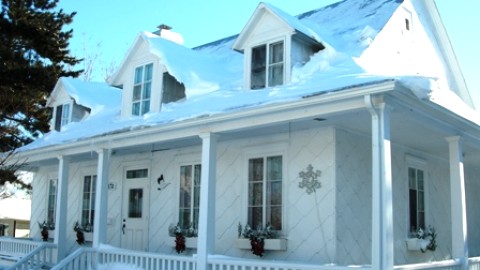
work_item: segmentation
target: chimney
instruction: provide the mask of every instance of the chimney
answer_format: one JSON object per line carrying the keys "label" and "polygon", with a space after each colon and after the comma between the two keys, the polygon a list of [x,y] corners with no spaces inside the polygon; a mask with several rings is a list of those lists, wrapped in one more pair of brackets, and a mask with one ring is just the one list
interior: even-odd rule
{"label": "chimney", "polygon": [[172,27],[165,24],[162,24],[157,27],[160,30],[155,31],[154,34],[156,34],[165,39],[172,41],[181,45],[183,45],[184,41],[182,35],[178,33],[171,31]]}

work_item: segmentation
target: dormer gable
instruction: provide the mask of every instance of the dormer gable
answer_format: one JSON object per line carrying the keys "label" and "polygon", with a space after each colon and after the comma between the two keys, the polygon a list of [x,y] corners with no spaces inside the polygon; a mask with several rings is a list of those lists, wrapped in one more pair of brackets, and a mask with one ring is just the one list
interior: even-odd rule
{"label": "dormer gable", "polygon": [[79,122],[103,109],[111,109],[119,106],[121,93],[120,90],[109,86],[105,83],[99,82],[86,82],[73,78],[61,77],[57,82],[53,90],[47,100],[46,106],[52,108],[52,117],[50,121],[50,130],[62,131],[63,127],[72,122]]}
{"label": "dormer gable", "polygon": [[296,65],[305,63],[316,52],[324,48],[319,36],[315,31],[296,18],[269,4],[264,3],[260,3],[232,46],[233,49],[244,53],[244,87],[248,89],[257,89],[285,84],[290,82],[292,68]]}
{"label": "dormer gable", "polygon": [[[232,59],[226,59],[214,56],[201,50],[187,48],[176,42],[166,39],[160,35],[148,32],[141,32],[136,38],[132,46],[126,55],[119,69],[109,81],[112,85],[122,86],[123,91],[121,113],[122,118],[142,116],[148,113],[157,113],[161,111],[163,104],[174,102],[180,102],[189,97],[219,90],[222,83],[231,83],[231,78],[237,76],[238,72],[228,68],[227,63],[231,63]],[[235,54],[241,54],[231,51]],[[234,56],[234,60],[238,59]]]}

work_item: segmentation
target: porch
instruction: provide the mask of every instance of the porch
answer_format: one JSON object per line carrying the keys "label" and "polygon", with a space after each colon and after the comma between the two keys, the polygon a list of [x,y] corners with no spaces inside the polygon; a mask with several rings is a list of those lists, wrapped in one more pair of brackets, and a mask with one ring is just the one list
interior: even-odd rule
{"label": "porch", "polygon": [[[338,100],[323,96],[306,99],[296,107],[277,105],[267,111],[239,112],[230,119],[221,116],[201,119],[192,123],[176,123],[165,126],[135,131],[127,135],[120,134],[108,139],[99,138],[66,148],[59,146],[46,153],[40,149],[36,161],[31,166],[54,168],[58,176],[55,242],[58,246],[58,258],[65,258],[54,269],[81,269],[90,264],[94,270],[99,265],[111,263],[132,264],[144,269],[211,269],[215,270],[254,269],[480,269],[477,258],[468,259],[468,243],[474,247],[476,241],[467,242],[466,233],[467,219],[464,180],[464,163],[474,167],[479,164],[478,131],[468,123],[459,124],[447,115],[443,122],[430,119],[437,111],[431,108],[415,111],[411,107],[420,108],[418,99],[394,100],[384,96],[360,95],[338,105]],[[366,192],[363,197],[371,200],[354,201],[351,205],[363,205],[366,213],[358,215],[366,220],[354,231],[343,227],[345,239],[359,232],[367,232],[358,246],[365,258],[357,265],[340,266],[342,258],[353,258],[350,245],[344,243],[345,252],[337,254],[333,247],[339,237],[319,238],[322,245],[312,252],[311,245],[304,245],[295,257],[282,252],[281,257],[258,260],[245,258],[238,249],[230,250],[230,245],[235,238],[238,221],[238,211],[228,210],[224,205],[239,205],[235,200],[217,204],[215,195],[216,189],[228,190],[224,182],[216,179],[237,179],[231,175],[223,175],[230,164],[218,153],[237,153],[228,160],[239,161],[245,144],[237,144],[234,149],[230,142],[241,139],[254,141],[255,148],[275,136],[291,154],[298,149],[308,149],[310,145],[328,144],[338,137],[314,136],[310,144],[291,146],[291,142],[302,142],[307,136],[306,131],[328,130],[333,135],[332,127],[348,130],[351,135],[345,136],[344,141],[357,141],[355,146],[362,145],[365,154],[356,161],[371,157],[362,168],[362,175],[357,178],[363,181]],[[201,165],[200,207],[197,249],[192,257],[167,255],[166,229],[161,228],[158,213],[152,213],[150,223],[159,225],[155,229],[156,245],[143,249],[157,253],[145,253],[103,247],[105,243],[120,247],[123,235],[121,213],[112,214],[108,206],[117,205],[122,191],[119,181],[111,183],[112,179],[121,179],[121,164],[131,156],[135,159],[145,159],[159,167],[148,179],[158,185],[164,172],[167,179],[172,179],[172,171],[167,178],[167,161],[176,154],[175,149],[191,149],[194,146]],[[437,209],[449,209],[435,225],[443,227],[440,251],[435,258],[416,258],[407,262],[428,262],[417,264],[400,265],[393,260],[397,253],[411,254],[405,247],[407,228],[402,219],[400,227],[394,229],[393,206],[393,191],[402,189],[392,186],[392,144],[403,149],[415,149],[415,153],[426,153],[430,157],[440,157],[445,161],[437,165],[448,188],[435,200]],[[69,196],[69,185],[77,183],[70,174],[80,170],[72,165],[87,160],[97,176],[94,225],[92,239],[93,248],[73,248],[72,230],[67,230],[78,215],[69,215],[68,202],[73,203]],[[226,213],[236,213],[231,217],[223,218],[230,223],[222,227],[224,239],[218,240],[215,211],[216,206]],[[159,197],[162,186],[154,186],[151,205],[162,205],[173,198],[165,192]],[[306,231],[295,227],[287,236],[291,251],[295,246],[294,241],[312,240],[308,235],[300,239],[293,234]],[[298,171],[306,166],[308,162],[301,162],[290,170],[290,178],[295,179]],[[376,86],[383,91],[394,89],[392,83]],[[474,231],[478,218],[474,214],[469,220]],[[406,155],[394,153],[393,157],[398,161]],[[344,179],[331,177],[335,180],[351,187]],[[459,134],[454,125],[460,125],[465,131]],[[337,219],[335,224],[346,224],[345,220]],[[305,251],[309,252],[309,258],[302,261]],[[318,263],[291,263],[310,260]],[[226,254],[229,257],[212,255],[217,253]],[[289,220],[301,220],[302,215]],[[479,255],[475,248],[470,254]],[[334,155],[326,155],[332,162]],[[332,261],[338,264],[321,264]],[[56,153],[62,149],[62,156]],[[333,166],[325,166],[324,171]],[[75,185],[71,190],[79,190]],[[355,89],[362,92],[366,89]]]}
{"label": "porch", "polygon": [[[64,259],[55,264],[55,255],[56,245],[49,243],[27,240],[18,240],[1,237],[0,242],[0,253],[2,257],[0,269],[52,269],[56,270],[71,269],[109,269],[113,267],[124,269],[152,269],[175,270],[192,270],[199,269],[197,255],[189,256],[158,254],[121,249],[114,247],[103,245],[97,248],[83,247],[77,249]],[[206,269],[213,270],[288,270],[345,270],[354,269],[363,270],[372,269],[372,265],[357,265],[343,266],[332,264],[318,265],[274,260],[257,260],[231,257],[220,255],[208,255]],[[406,265],[397,265],[393,268],[399,270],[429,269],[458,270],[463,269],[461,259],[448,260]],[[467,269],[472,270],[480,269],[480,257],[468,258]]]}

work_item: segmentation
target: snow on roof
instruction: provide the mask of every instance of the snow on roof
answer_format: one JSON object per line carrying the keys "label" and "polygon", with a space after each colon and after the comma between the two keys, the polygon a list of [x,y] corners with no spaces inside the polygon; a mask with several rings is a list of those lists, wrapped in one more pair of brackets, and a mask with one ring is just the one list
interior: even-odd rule
{"label": "snow on roof", "polygon": [[352,56],[357,57],[367,48],[369,44],[376,36],[383,28],[399,5],[403,3],[403,0],[371,0],[351,1],[346,0],[315,10],[297,16],[303,23],[311,26],[324,39],[332,46],[340,51],[347,52]]}
{"label": "snow on roof", "polygon": [[270,4],[266,3],[261,3],[266,6],[279,17],[282,19],[289,25],[296,30],[313,39],[317,41],[318,42],[322,43],[323,41],[318,34],[319,33],[315,31],[308,26],[301,22],[297,17],[293,16],[274,6]]}
{"label": "snow on roof", "polygon": [[[368,39],[374,39],[402,1],[396,0],[361,0],[357,1],[344,1],[297,16],[298,20],[270,5],[267,6],[306,34],[312,31],[331,45],[311,57],[310,61],[301,67],[293,67],[291,83],[281,86],[252,91],[242,89],[243,75],[243,55],[232,49],[236,36],[230,37],[191,49],[146,32],[140,33],[136,40],[142,39],[148,44],[150,52],[158,57],[170,74],[185,85],[187,98],[181,101],[162,105],[162,110],[158,113],[148,113],[140,117],[120,118],[119,100],[82,121],[66,125],[61,132],[52,131],[28,145],[23,147],[18,151],[23,151],[92,138],[163,124],[216,114],[227,113],[274,103],[279,103],[302,99],[313,94],[332,92],[355,86],[378,83],[396,78],[374,75],[367,72],[355,62],[354,58],[360,55],[369,45]],[[76,101],[91,105],[98,99],[103,102],[105,97],[93,97],[93,88],[76,80],[64,79],[65,85],[71,85],[70,89],[78,90],[69,92]],[[430,89],[422,89],[416,95],[427,96]],[[416,82],[424,80],[429,84],[430,78],[415,78]]]}
{"label": "snow on roof", "polygon": [[8,198],[4,198],[0,199],[0,219],[22,220],[26,221],[30,220],[31,210],[31,201],[32,200],[28,199],[10,197]]}
{"label": "snow on roof", "polygon": [[151,53],[157,56],[170,74],[185,85],[187,99],[188,98],[195,95],[203,94],[220,89],[220,87],[226,88],[237,87],[241,84],[242,73],[237,69],[233,69],[230,67],[242,67],[243,58],[240,53],[232,51],[228,54],[215,54],[202,52],[190,49],[171,41],[167,40],[149,32],[144,32],[140,34],[148,43]]}
{"label": "snow on roof", "polygon": [[63,84],[64,88],[69,96],[74,99],[77,104],[87,107],[91,109],[91,114],[94,114],[101,110],[104,107],[113,108],[117,107],[118,108],[120,107],[121,97],[121,90],[110,86],[106,83],[102,82],[86,82],[76,78],[66,77],[62,77],[59,79],[59,83]]}

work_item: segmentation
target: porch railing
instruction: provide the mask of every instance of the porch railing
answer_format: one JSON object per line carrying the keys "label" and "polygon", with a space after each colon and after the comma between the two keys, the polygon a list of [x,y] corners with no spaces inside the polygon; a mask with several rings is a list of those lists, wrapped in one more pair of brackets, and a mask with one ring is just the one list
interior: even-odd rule
{"label": "porch railing", "polygon": [[435,262],[424,263],[405,265],[395,266],[394,269],[397,270],[461,270],[462,268],[462,264],[460,260],[454,259],[456,260],[447,260]]}
{"label": "porch railing", "polygon": [[42,243],[42,244],[23,257],[18,261],[7,269],[12,270],[22,270],[39,269],[43,269],[52,267],[56,262],[55,257],[55,253],[56,245],[51,243]]}
{"label": "porch railing", "polygon": [[469,270],[480,270],[480,257],[472,257],[474,258],[469,258]]}
{"label": "porch railing", "polygon": [[118,264],[135,266],[141,269],[152,269],[175,270],[196,270],[196,260],[192,257],[177,256],[139,252],[114,248],[102,248],[98,249],[90,248],[80,248],[74,252],[51,269],[54,270],[92,269],[98,269],[98,265],[113,265]]}
{"label": "porch railing", "polygon": [[270,261],[252,260],[236,258],[211,256],[208,261],[210,266],[211,266],[211,270],[237,270],[241,269],[256,270],[353,270],[351,269],[360,270],[370,270],[371,266],[368,265],[364,266],[349,266],[304,264],[286,262],[276,261]]}
{"label": "porch railing", "polygon": [[[122,265],[128,265],[143,269],[182,270],[196,270],[196,259],[192,257],[147,253],[120,249],[111,247],[103,247],[99,249],[89,248],[79,248],[65,259],[51,269],[56,270],[91,269],[99,269],[99,266]],[[348,266],[326,265],[302,264],[277,261],[268,261],[245,259],[214,255],[208,258],[209,270],[315,270],[371,270],[371,265],[357,266]],[[394,270],[458,270],[462,269],[462,264],[460,260],[446,260],[444,261],[394,266]],[[471,258],[469,261],[469,270],[480,270],[480,258]]]}

